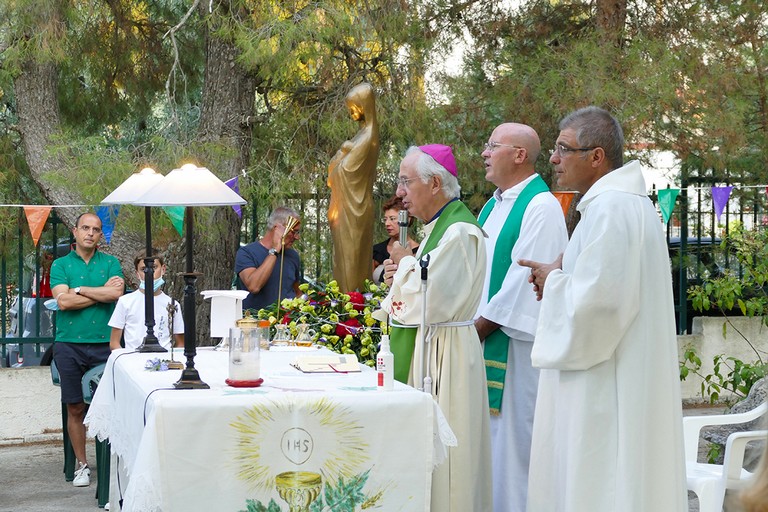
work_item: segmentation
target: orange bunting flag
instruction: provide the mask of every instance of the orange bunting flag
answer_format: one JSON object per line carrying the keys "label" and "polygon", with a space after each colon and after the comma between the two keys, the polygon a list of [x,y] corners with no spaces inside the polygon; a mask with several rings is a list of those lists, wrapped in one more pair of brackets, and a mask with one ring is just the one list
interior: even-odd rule
{"label": "orange bunting flag", "polygon": [[52,208],[51,206],[23,206],[34,244],[36,247],[37,245]]}
{"label": "orange bunting flag", "polygon": [[560,204],[562,208],[565,217],[575,196],[576,192],[570,191],[566,191],[564,192],[553,192],[553,194]]}

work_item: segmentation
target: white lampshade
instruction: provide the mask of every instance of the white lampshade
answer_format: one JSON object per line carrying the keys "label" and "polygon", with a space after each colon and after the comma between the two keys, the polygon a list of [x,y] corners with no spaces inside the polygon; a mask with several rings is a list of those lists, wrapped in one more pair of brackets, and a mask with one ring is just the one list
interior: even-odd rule
{"label": "white lampshade", "polygon": [[132,204],[139,198],[163,180],[163,175],[148,167],[138,172],[133,174],[103,200],[101,204],[109,205]]}
{"label": "white lampshade", "polygon": [[185,163],[180,169],[174,169],[146,193],[137,200],[134,204],[146,206],[212,206],[239,205],[246,204],[245,200],[217,177],[209,169]]}

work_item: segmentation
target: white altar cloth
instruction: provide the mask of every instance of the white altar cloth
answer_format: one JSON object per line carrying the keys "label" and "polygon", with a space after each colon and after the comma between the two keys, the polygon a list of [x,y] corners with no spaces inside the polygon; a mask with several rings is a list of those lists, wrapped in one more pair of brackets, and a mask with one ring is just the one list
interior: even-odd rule
{"label": "white altar cloth", "polygon": [[[443,460],[446,447],[456,441],[440,410],[430,396],[397,382],[394,392],[380,392],[375,389],[375,373],[363,365],[361,373],[335,374],[303,374],[288,364],[301,352],[262,352],[262,386],[257,388],[233,388],[226,385],[228,353],[199,348],[194,365],[210,390],[175,390],[172,384],[179,379],[180,371],[153,372],[144,370],[145,361],[156,357],[167,358],[168,354],[145,354],[120,350],[111,354],[85,421],[90,437],[108,438],[127,475],[121,474],[121,486],[124,490],[123,511],[165,511],[188,510],[244,511],[257,502],[267,507],[272,500],[285,512],[289,507],[276,488],[276,475],[294,472],[322,479],[319,501],[342,489],[358,493],[372,510],[401,511],[429,511],[431,476],[433,466]],[[184,360],[180,353],[174,352],[176,360]]]}

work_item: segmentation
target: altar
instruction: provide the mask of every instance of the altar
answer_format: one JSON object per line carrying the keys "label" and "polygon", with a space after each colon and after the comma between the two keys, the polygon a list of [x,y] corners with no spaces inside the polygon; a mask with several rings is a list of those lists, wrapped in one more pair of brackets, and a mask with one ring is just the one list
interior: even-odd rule
{"label": "altar", "polygon": [[[327,505],[316,510],[328,510],[331,504],[348,503],[344,510],[429,511],[432,468],[444,459],[446,446],[456,442],[440,410],[429,395],[396,382],[393,392],[376,391],[376,373],[363,365],[360,372],[304,374],[290,364],[302,351],[262,351],[262,387],[238,388],[226,386],[228,353],[207,348],[199,349],[194,363],[202,380],[210,385],[209,390],[178,390],[173,387],[180,371],[145,371],[146,360],[169,355],[116,351],[111,355],[85,421],[89,436],[110,439],[113,454],[111,503],[114,511],[122,494],[124,511],[239,511],[265,509],[274,503],[272,510],[309,510],[310,503]],[[184,359],[177,348],[175,359]]]}

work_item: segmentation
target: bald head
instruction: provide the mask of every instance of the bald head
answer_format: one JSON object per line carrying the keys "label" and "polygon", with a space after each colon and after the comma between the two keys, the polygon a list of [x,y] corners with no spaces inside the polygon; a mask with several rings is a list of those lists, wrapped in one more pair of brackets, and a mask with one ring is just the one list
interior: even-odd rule
{"label": "bald head", "polygon": [[482,155],[485,161],[486,173],[486,179],[498,187],[503,191],[523,181],[535,172],[535,162],[541,151],[541,145],[538,135],[534,129],[529,126],[518,123],[505,123],[498,126],[493,132],[489,140],[488,147],[483,151]]}
{"label": "bald head", "polygon": [[502,137],[507,137],[514,141],[514,144],[525,148],[528,157],[526,160],[532,167],[541,152],[541,146],[538,134],[533,128],[527,125],[518,123],[504,123],[497,127]]}

